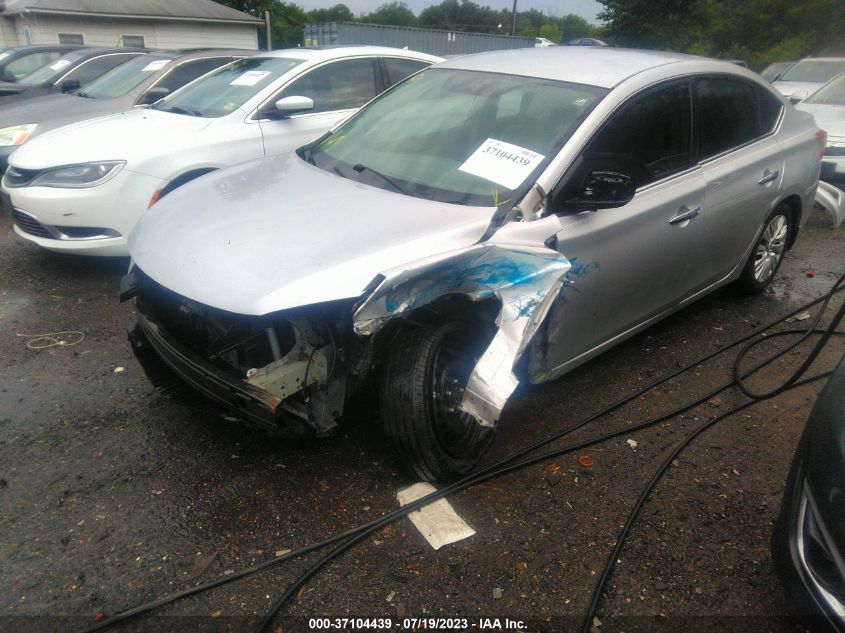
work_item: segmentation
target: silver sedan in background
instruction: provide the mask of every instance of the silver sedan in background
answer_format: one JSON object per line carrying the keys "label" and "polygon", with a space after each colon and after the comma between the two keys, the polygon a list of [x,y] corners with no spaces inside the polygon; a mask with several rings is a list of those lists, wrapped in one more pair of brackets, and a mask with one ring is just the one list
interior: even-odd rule
{"label": "silver sedan in background", "polygon": [[835,227],[845,222],[845,165],[845,73],[842,73],[827,83],[795,107],[813,115],[817,125],[827,132],[827,140],[821,165],[820,184],[817,194],[817,202],[829,212]]}
{"label": "silver sedan in background", "polygon": [[122,298],[135,298],[139,324],[130,336],[139,359],[152,371],[158,358],[196,389],[230,408],[239,418],[274,432],[330,434],[351,394],[373,380],[379,385],[381,424],[409,471],[426,480],[449,480],[470,471],[490,442],[498,418],[519,381],[542,382],[554,379],[712,290],[733,282],[747,292],[761,292],[770,283],[814,201],[824,137],[809,114],[794,109],[760,76],[734,64],[668,53],[577,47],[548,47],[462,56],[420,72],[381,95],[331,133],[298,150],[220,170],[184,186],[154,206],[140,221],[128,242],[134,265],[122,284]]}

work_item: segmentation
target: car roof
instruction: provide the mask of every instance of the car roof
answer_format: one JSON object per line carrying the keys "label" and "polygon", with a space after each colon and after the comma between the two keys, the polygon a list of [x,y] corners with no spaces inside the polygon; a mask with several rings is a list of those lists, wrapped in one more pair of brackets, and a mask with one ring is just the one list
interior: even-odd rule
{"label": "car roof", "polygon": [[281,49],[270,51],[257,51],[255,56],[294,58],[309,61],[317,62],[325,60],[364,55],[382,55],[403,56],[426,59],[433,61],[440,61],[441,57],[406,49],[378,46],[363,45],[359,46],[343,46],[328,48],[318,47]]}
{"label": "car roof", "polygon": [[710,62],[724,69],[728,64],[696,56],[656,51],[599,47],[556,47],[516,49],[466,55],[443,62],[437,67],[526,76],[596,86],[604,88],[612,88],[624,80],[643,71],[668,64],[693,61],[700,62]]}

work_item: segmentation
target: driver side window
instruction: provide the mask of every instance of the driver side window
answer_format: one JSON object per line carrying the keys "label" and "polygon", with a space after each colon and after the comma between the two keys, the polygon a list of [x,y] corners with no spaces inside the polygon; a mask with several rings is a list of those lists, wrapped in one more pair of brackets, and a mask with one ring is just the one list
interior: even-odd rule
{"label": "driver side window", "polygon": [[624,108],[598,135],[585,152],[586,158],[600,163],[600,169],[625,173],[634,179],[634,184],[638,188],[687,169],[691,163],[691,101],[689,84],[685,83],[669,86],[650,93]]}
{"label": "driver side window", "polygon": [[594,136],[561,184],[559,192],[553,192],[553,208],[556,213],[576,212],[583,208],[584,187],[591,174],[601,171],[613,177],[619,173],[630,178],[635,189],[688,169],[692,163],[691,97],[689,82],[682,82],[658,88],[624,106]]}
{"label": "driver side window", "polygon": [[372,58],[360,58],[332,62],[307,73],[287,86],[281,93],[271,99],[271,102],[289,96],[304,96],[313,99],[315,108],[309,112],[326,112],[357,108],[363,105],[376,95],[374,66]]}

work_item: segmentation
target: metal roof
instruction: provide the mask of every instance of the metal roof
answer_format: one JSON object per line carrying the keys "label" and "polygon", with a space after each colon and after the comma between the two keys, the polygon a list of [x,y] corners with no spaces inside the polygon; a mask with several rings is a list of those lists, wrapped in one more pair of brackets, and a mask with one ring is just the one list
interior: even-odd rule
{"label": "metal roof", "polygon": [[555,47],[530,48],[482,53],[457,57],[443,62],[439,67],[519,75],[611,88],[629,77],[649,69],[668,64],[686,61],[708,61],[704,58],[674,53],[604,47],[578,47],[559,46]]}
{"label": "metal roof", "polygon": [[102,0],[6,0],[0,3],[2,10],[0,16],[10,16],[24,12],[52,14],[172,20],[215,21],[250,23],[258,25],[264,23],[260,19],[210,0],[110,0],[106,2]]}

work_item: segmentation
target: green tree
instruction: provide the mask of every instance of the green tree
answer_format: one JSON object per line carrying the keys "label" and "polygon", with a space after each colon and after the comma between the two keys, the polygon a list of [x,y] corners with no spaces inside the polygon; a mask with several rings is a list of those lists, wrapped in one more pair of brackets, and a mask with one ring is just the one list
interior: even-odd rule
{"label": "green tree", "polygon": [[309,11],[307,15],[309,22],[350,22],[355,20],[354,13],[344,4],[337,4],[329,8],[317,9]]}
{"label": "green tree", "polygon": [[403,2],[399,0],[394,0],[388,3],[383,4],[374,11],[362,17],[359,21],[369,23],[386,25],[407,26],[416,26],[417,18],[411,9]]}
{"label": "green tree", "polygon": [[841,0],[690,0],[599,0],[605,7],[600,17],[605,20],[607,37],[615,43],[629,46],[697,53],[715,57],[743,59],[758,70],[774,61],[831,53],[841,53],[845,45],[845,8]]}

